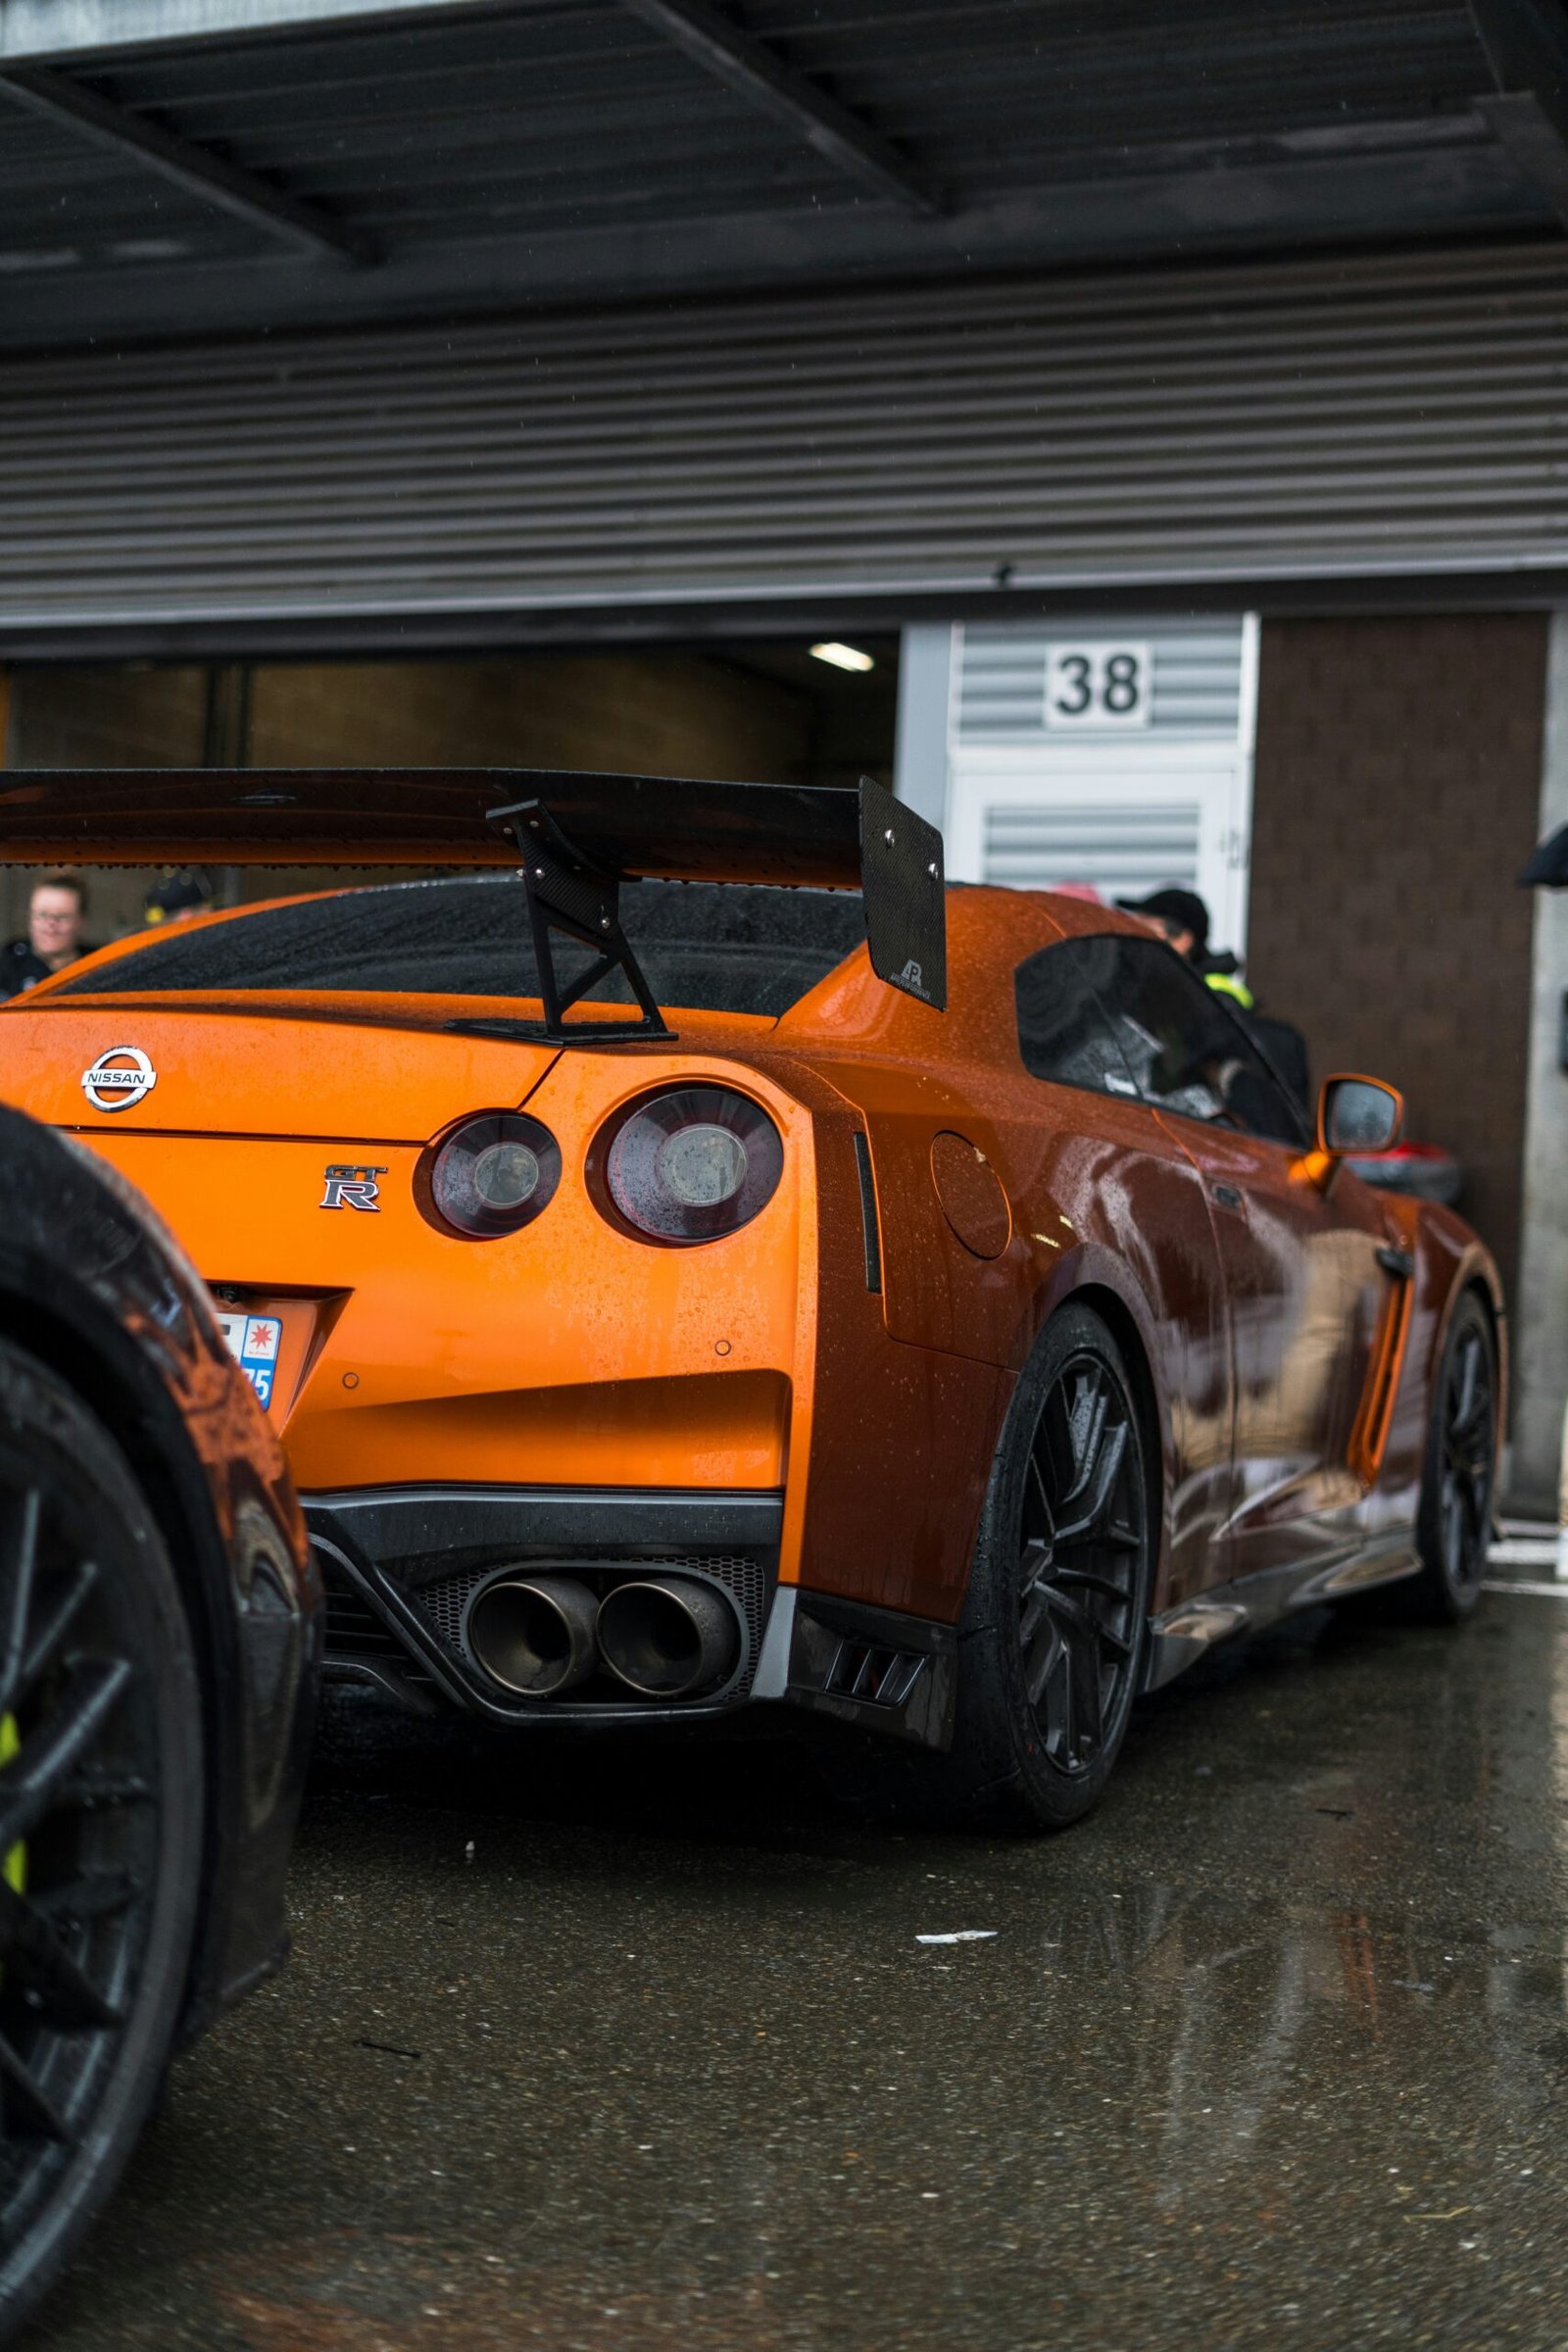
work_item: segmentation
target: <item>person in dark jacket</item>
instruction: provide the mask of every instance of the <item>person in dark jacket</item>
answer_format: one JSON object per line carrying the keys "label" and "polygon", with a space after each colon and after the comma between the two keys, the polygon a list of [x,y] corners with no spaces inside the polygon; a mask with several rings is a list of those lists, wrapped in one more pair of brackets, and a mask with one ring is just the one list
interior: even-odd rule
{"label": "person in dark jacket", "polygon": [[211,909],[216,892],[211,876],[200,866],[169,869],[148,888],[143,901],[143,918],[149,926],[185,922]]}
{"label": "person in dark jacket", "polygon": [[80,937],[86,909],[86,888],[79,876],[64,870],[44,875],[30,891],[26,935],[9,941],[0,952],[0,998],[10,998],[39,983],[93,949]]}
{"label": "person in dark jacket", "polygon": [[1192,964],[1212,991],[1227,997],[1285,1084],[1303,1107],[1310,1102],[1310,1077],[1306,1045],[1302,1033],[1293,1024],[1259,1010],[1232,954],[1209,951],[1209,916],[1206,905],[1197,893],[1174,885],[1156,890],[1142,900],[1117,899],[1117,908],[1135,913],[1159,930],[1176,953]]}

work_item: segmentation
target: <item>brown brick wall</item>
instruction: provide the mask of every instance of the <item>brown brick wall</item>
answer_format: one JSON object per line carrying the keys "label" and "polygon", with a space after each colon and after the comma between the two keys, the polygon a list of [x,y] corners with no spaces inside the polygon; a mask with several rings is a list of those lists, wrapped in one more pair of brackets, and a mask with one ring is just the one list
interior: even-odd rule
{"label": "brown brick wall", "polygon": [[1261,651],[1247,976],[1265,1007],[1298,1021],[1308,1036],[1315,1080],[1335,1068],[1364,1069],[1400,1085],[1408,1098],[1411,1134],[1455,1152],[1468,1173],[1463,1207],[1494,1249],[1512,1296],[1517,1261],[1533,904],[1513,880],[1535,839],[1541,769],[1546,620],[1535,614],[1268,621]]}
{"label": "brown brick wall", "polygon": [[791,777],[807,755],[807,715],[784,690],[692,655],[564,654],[477,662],[259,665],[253,676],[249,763],[258,766],[296,764],[514,764],[726,777]]}

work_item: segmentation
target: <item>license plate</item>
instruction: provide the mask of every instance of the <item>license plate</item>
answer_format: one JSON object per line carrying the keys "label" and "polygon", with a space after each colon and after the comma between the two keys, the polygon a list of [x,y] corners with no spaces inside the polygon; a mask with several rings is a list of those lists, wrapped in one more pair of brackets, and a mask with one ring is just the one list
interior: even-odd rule
{"label": "license plate", "polygon": [[229,1350],[251,1383],[264,1409],[270,1407],[284,1330],[278,1315],[220,1309],[218,1318]]}

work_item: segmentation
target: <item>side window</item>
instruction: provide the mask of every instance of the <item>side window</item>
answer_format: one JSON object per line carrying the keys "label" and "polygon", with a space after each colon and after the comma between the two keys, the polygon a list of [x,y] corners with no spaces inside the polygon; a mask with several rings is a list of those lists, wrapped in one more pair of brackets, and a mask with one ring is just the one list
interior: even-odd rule
{"label": "side window", "polygon": [[1116,1040],[1102,1001],[1103,991],[1114,979],[1115,939],[1103,936],[1068,939],[1037,953],[1018,968],[1014,980],[1020,1054],[1027,1069],[1038,1079],[1136,1100],[1140,1090]]}
{"label": "side window", "polygon": [[1305,1140],[1298,1112],[1245,1030],[1240,1016],[1165,945],[1120,935],[1102,944],[1114,948],[1115,968],[1103,991],[1122,1051],[1145,1097],[1158,1107],[1201,1120],[1229,1124],[1255,1135],[1298,1147]]}

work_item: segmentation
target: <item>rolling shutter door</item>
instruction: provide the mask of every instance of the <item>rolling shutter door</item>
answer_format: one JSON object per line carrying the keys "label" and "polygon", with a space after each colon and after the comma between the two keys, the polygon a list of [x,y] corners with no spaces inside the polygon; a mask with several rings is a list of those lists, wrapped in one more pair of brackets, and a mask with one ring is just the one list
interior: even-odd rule
{"label": "rolling shutter door", "polygon": [[137,630],[171,651],[199,629],[352,620],[406,646],[414,616],[620,614],[862,600],[897,614],[915,597],[963,603],[1002,587],[1092,597],[1106,587],[1490,571],[1512,576],[1568,561],[1568,255],[1546,244],[1061,279],[990,280],[307,335],[20,358],[0,366],[0,653],[71,646],[74,632]]}

